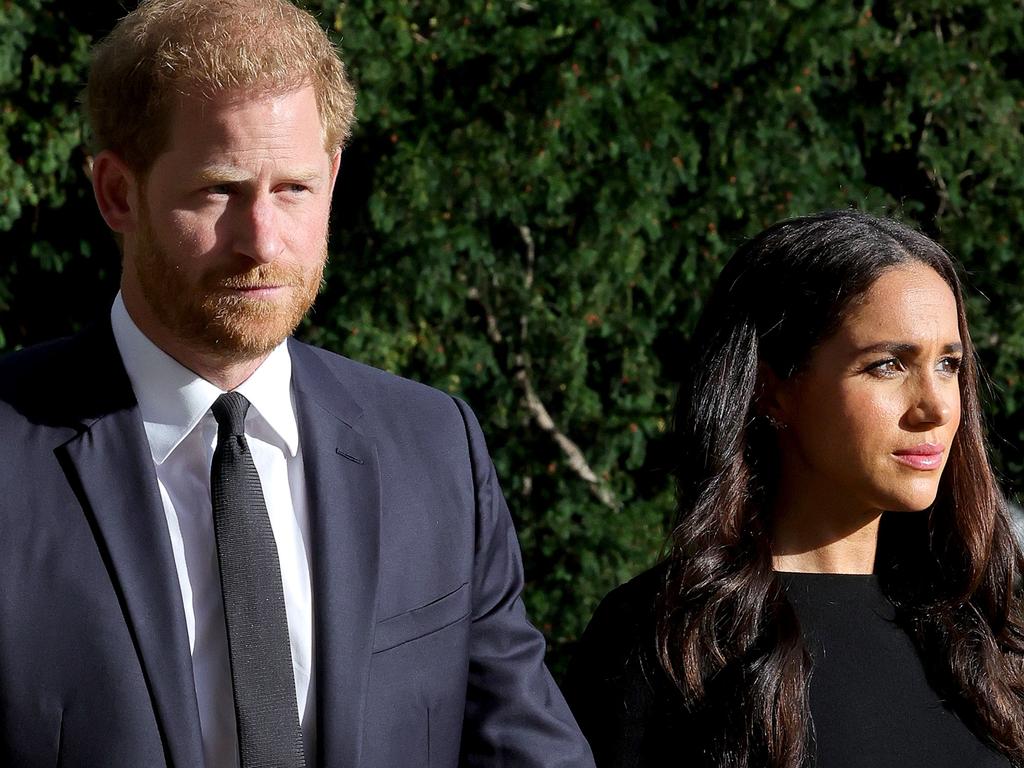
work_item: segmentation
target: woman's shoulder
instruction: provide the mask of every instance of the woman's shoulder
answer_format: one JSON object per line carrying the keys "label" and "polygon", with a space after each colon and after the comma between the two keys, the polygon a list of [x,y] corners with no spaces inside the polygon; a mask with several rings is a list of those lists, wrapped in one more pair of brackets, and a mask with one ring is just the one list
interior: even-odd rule
{"label": "woman's shoulder", "polygon": [[665,582],[669,561],[663,561],[615,588],[601,601],[601,606],[628,611],[637,609],[648,604],[652,607]]}
{"label": "woman's shoulder", "polygon": [[659,565],[615,588],[602,599],[578,643],[565,682],[565,691],[571,705],[579,712],[591,711],[595,707],[608,707],[604,712],[625,709],[635,714],[642,712],[645,704],[652,696],[651,679],[660,671],[656,648],[656,602],[665,571],[665,567]]}
{"label": "woman's shoulder", "polygon": [[666,564],[659,564],[610,591],[600,602],[579,642],[575,661],[591,666],[600,665],[606,674],[611,674],[644,660],[655,652],[656,610],[658,597],[665,579]]}
{"label": "woman's shoulder", "polygon": [[657,600],[665,581],[667,563],[662,562],[615,588],[604,597],[595,611],[587,631],[592,634],[628,636],[631,632],[653,630],[655,622]]}
{"label": "woman's shoulder", "polygon": [[642,757],[656,750],[662,736],[660,723],[671,710],[672,688],[658,660],[656,634],[658,596],[665,579],[666,565],[658,565],[612,590],[600,603],[579,642],[563,686],[566,697],[585,735],[591,743],[598,765],[632,766],[650,764]]}
{"label": "woman's shoulder", "polygon": [[664,579],[665,565],[658,565],[612,590],[600,602],[578,644],[574,659],[573,670],[583,665],[591,673],[600,673],[602,678],[619,673],[653,653],[655,649],[656,611],[657,598]]}

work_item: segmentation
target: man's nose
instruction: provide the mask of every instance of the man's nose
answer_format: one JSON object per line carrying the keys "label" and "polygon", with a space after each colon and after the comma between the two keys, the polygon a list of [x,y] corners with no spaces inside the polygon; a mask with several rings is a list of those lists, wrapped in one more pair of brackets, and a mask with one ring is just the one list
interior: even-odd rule
{"label": "man's nose", "polygon": [[235,251],[257,263],[268,263],[279,258],[284,249],[281,219],[270,194],[257,194],[245,202],[245,209],[241,211],[235,239]]}

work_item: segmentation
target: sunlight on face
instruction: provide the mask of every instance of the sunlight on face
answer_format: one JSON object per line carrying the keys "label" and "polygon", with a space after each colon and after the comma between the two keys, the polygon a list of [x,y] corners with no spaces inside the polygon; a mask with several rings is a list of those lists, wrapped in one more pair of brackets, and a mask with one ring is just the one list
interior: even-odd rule
{"label": "sunlight on face", "polygon": [[168,149],[157,158],[140,193],[140,226],[126,254],[125,289],[139,327],[153,339],[171,337],[224,360],[252,360],[268,352],[292,332],[312,304],[320,286],[326,256],[327,228],[337,160],[323,149],[319,112],[312,87],[282,94],[224,94],[216,100],[181,98],[172,118]]}
{"label": "sunlight on face", "polygon": [[872,515],[885,511],[922,511],[933,502],[960,420],[960,393],[958,377],[962,351],[955,296],[941,277],[927,265],[914,263],[889,269],[850,308],[838,331],[815,349],[805,370],[779,386],[779,417],[787,427],[779,431],[783,483],[791,493],[810,494],[822,513]]}

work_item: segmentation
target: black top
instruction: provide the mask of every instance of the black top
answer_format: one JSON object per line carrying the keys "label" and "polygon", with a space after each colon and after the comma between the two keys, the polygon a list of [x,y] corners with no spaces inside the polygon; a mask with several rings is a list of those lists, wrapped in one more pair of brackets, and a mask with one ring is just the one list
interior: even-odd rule
{"label": "black top", "polygon": [[[924,668],[908,635],[893,621],[895,612],[873,576],[782,573],[781,578],[796,612],[813,665],[809,688],[817,768],[1007,768],[1009,761],[979,740],[943,702],[926,680]],[[598,768],[649,768],[702,766],[710,762],[700,754],[707,749],[708,735],[717,730],[707,714],[685,712],[681,700],[654,656],[654,600],[664,578],[664,568],[655,568],[613,591],[602,601],[581,641],[563,690],[594,750]]]}

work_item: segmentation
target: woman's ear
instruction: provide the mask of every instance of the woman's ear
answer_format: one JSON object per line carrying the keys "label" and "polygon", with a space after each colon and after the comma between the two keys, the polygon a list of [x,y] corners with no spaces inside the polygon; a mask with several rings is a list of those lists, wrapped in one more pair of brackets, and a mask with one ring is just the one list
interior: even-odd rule
{"label": "woman's ear", "polygon": [[788,381],[780,378],[770,366],[763,361],[759,361],[758,370],[757,393],[755,401],[756,414],[767,419],[775,428],[784,428],[787,423],[788,407],[790,398],[787,385]]}

